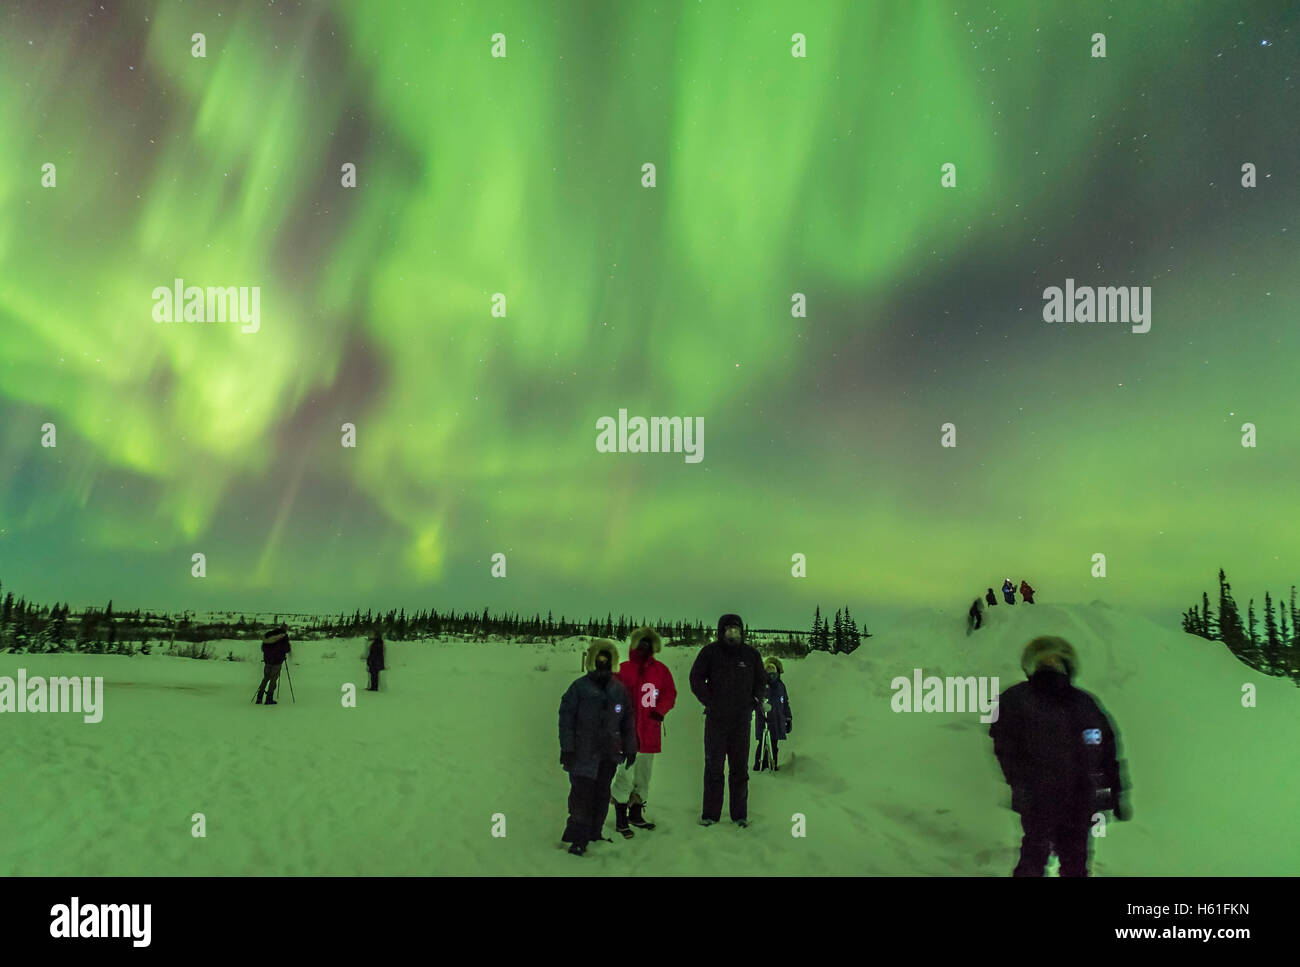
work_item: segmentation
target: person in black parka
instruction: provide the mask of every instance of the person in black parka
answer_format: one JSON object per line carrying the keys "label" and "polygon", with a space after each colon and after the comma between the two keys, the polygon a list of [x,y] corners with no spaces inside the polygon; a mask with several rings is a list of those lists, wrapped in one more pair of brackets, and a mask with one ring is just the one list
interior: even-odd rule
{"label": "person in black parka", "polygon": [[[761,709],[755,711],[756,754],[753,769],[757,772],[769,768],[774,771],[779,771],[779,745],[792,731],[792,716],[787,689],[782,679],[783,666],[779,658],[773,656],[764,660],[764,671],[768,683],[766,699]],[[766,732],[770,742],[770,758],[762,756],[763,738]]]}
{"label": "person in black parka", "polygon": [[1020,857],[1012,876],[1042,876],[1052,850],[1059,856],[1061,876],[1087,876],[1093,814],[1112,809],[1116,820],[1128,820],[1118,754],[1118,738],[1113,724],[1094,697],[1070,683],[1079,668],[1074,648],[1062,638],[1044,635],[1030,641],[1021,659],[1028,680],[1006,689],[999,698],[996,720],[989,726],[996,756],[1012,792],[1012,808],[1020,815],[1023,832]]}
{"label": "person in black parka", "polygon": [[255,700],[256,704],[274,705],[278,704],[273,697],[283,663],[291,652],[287,624],[282,623],[279,628],[269,630],[264,636],[262,647],[264,658],[264,676],[257,693]]}
{"label": "person in black parka", "polygon": [[747,808],[748,762],[751,716],[763,703],[768,685],[759,652],[744,642],[744,625],[739,615],[725,614],[719,620],[718,639],[703,647],[697,656],[690,673],[690,689],[705,708],[705,762],[703,807],[700,823],[707,826],[720,821],[723,798],[724,762],[728,773],[730,819],[742,827],[748,825]]}
{"label": "person in black parka", "polygon": [[569,853],[583,856],[590,841],[608,841],[602,834],[611,799],[611,784],[619,763],[633,766],[638,751],[635,713],[623,684],[611,673],[619,659],[617,645],[606,639],[594,639],[588,651],[586,666],[592,670],[571,684],[561,700],[559,711],[559,735],[562,767],[569,773],[571,787],[568,803],[569,817],[562,839],[570,844]]}
{"label": "person in black parka", "polygon": [[981,599],[977,597],[973,602],[968,612],[968,632],[972,630],[977,630],[981,627],[982,619],[982,604]]}
{"label": "person in black parka", "polygon": [[369,645],[366,657],[367,669],[369,673],[370,683],[366,690],[373,691],[379,691],[379,673],[386,668],[384,657],[384,641],[377,631],[370,634]]}
{"label": "person in black parka", "polygon": [[990,586],[987,590],[985,598],[986,603],[990,606],[997,606],[997,600],[994,591]]}

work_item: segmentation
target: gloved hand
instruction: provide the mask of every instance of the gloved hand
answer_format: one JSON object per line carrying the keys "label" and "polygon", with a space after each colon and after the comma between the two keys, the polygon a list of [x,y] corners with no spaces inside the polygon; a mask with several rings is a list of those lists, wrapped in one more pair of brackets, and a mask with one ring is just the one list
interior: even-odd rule
{"label": "gloved hand", "polygon": [[664,716],[655,709],[650,709],[649,714],[650,718],[655,721],[660,722],[664,722]]}
{"label": "gloved hand", "polygon": [[762,705],[762,709],[765,715],[771,713],[771,706],[769,702],[764,701]]}
{"label": "gloved hand", "polygon": [[631,752],[626,755],[625,764],[628,768],[632,767],[635,761],[637,753],[635,752]]}
{"label": "gloved hand", "polygon": [[792,719],[788,718],[787,717],[786,730],[787,735],[792,734]]}
{"label": "gloved hand", "polygon": [[1116,821],[1128,821],[1131,817],[1131,813],[1123,799],[1118,793],[1113,793],[1113,813]]}
{"label": "gloved hand", "polygon": [[574,756],[574,752],[571,751],[567,752],[562,752],[560,758],[561,764],[565,771],[569,771],[573,764]]}

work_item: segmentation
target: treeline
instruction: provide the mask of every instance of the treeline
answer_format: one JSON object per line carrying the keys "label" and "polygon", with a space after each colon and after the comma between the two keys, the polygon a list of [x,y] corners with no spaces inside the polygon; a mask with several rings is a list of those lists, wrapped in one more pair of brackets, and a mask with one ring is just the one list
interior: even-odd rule
{"label": "treeline", "polygon": [[[274,615],[270,621],[226,611],[226,620],[195,620],[194,612],[184,611],[180,617],[148,611],[115,612],[111,599],[103,609],[89,608],[75,617],[66,603],[40,607],[9,591],[0,604],[0,650],[20,652],[68,651],[121,654],[150,653],[153,642],[203,643],[215,640],[260,640],[268,628],[279,626],[281,615]],[[579,637],[604,637],[623,642],[634,628],[649,624],[663,636],[666,646],[703,645],[714,638],[717,626],[700,621],[635,619],[626,615],[569,619],[566,615],[502,613],[425,609],[408,614],[404,608],[380,612],[358,610],[333,616],[314,616],[293,622],[293,637],[299,640],[361,637],[377,630],[386,640],[418,640],[450,636],[482,641],[492,636],[528,639]],[[837,610],[833,624],[823,619],[817,606],[811,633],[791,631],[755,632],[757,647],[767,656],[802,657],[815,650],[840,653],[852,653],[869,633],[858,628],[847,607]]]}
{"label": "treeline", "polygon": [[1300,616],[1297,611],[1296,586],[1291,586],[1288,607],[1275,602],[1267,591],[1264,597],[1262,634],[1253,598],[1249,600],[1246,620],[1242,619],[1224,572],[1221,568],[1218,573],[1219,596],[1217,616],[1211,607],[1207,591],[1202,593],[1202,601],[1185,611],[1182,618],[1182,630],[1210,640],[1220,641],[1241,661],[1260,672],[1274,677],[1287,677],[1300,687]]}
{"label": "treeline", "polygon": [[532,616],[509,613],[493,614],[487,607],[481,612],[441,612],[431,609],[414,612],[408,616],[403,608],[382,613],[354,611],[353,615],[342,613],[333,619],[320,619],[308,626],[322,637],[359,637],[375,629],[388,640],[410,640],[449,635],[466,638],[509,637],[564,637],[579,636],[604,637],[622,641],[635,628],[650,624],[664,637],[666,644],[684,644],[704,639],[714,631],[702,622],[649,622],[643,617],[639,622],[623,614],[616,619],[609,613],[606,618],[570,619],[562,614],[557,620],[551,611],[544,617],[537,613]]}

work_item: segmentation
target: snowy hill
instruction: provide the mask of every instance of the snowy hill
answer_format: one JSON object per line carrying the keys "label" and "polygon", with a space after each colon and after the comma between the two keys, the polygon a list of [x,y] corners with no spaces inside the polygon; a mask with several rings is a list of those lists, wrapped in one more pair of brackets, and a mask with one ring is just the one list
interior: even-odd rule
{"label": "snowy hill", "polygon": [[[1007,875],[1015,861],[1020,829],[978,713],[894,713],[890,681],[900,675],[1000,676],[1000,689],[1020,680],[1019,651],[1036,634],[1060,634],[1075,644],[1083,666],[1077,683],[1097,696],[1117,723],[1132,783],[1133,822],[1111,824],[1106,838],[1093,841],[1097,875],[1293,875],[1300,867],[1300,849],[1292,825],[1297,802],[1295,731],[1300,689],[1241,666],[1221,647],[1095,602],[1089,605],[1020,604],[989,609],[986,627],[967,637],[964,608],[917,612],[868,639],[855,654],[785,662],[796,730],[781,751],[797,753],[793,768],[750,777],[750,829],[697,826],[702,794],[702,716],[686,680],[697,648],[664,650],[681,695],[668,723],[647,813],[660,827],[573,857],[558,848],[569,784],[558,763],[557,714],[560,695],[579,673],[584,639],[537,645],[511,642],[389,642],[384,692],[366,693],[361,640],[299,642],[290,666],[297,704],[282,675],[279,707],[252,705],[261,669],[257,643],[214,642],[218,657],[232,651],[247,661],[198,661],[161,656],[0,655],[0,674],[104,676],[104,721],[94,726],[71,714],[4,714],[0,777],[0,875],[123,875],[572,874]],[[358,685],[358,708],[340,706],[342,683]],[[1258,708],[1241,708],[1241,686],[1258,686]],[[207,838],[191,837],[191,815],[206,816]],[[806,816],[806,838],[790,835],[794,813]],[[492,837],[493,815],[506,816],[506,837]]]}

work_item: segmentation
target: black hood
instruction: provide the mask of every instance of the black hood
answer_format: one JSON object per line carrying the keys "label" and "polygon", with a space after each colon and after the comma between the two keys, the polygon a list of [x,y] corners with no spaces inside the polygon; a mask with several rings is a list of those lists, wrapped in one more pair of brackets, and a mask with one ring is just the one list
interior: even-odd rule
{"label": "black hood", "polygon": [[1037,690],[1041,690],[1052,693],[1061,693],[1069,690],[1072,684],[1071,677],[1068,673],[1059,671],[1049,666],[1040,668],[1027,678],[1031,686]]}
{"label": "black hood", "polygon": [[725,643],[724,629],[730,625],[738,625],[741,629],[741,642],[744,643],[746,637],[744,623],[738,614],[725,614],[720,617],[718,624],[718,640]]}

